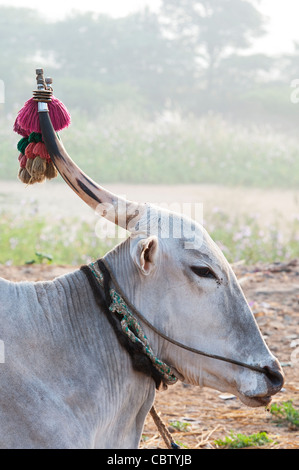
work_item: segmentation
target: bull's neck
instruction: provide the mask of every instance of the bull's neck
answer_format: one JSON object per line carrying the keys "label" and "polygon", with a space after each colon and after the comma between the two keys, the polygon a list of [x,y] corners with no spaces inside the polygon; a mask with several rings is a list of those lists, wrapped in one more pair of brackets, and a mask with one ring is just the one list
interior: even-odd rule
{"label": "bull's neck", "polygon": [[[54,382],[60,387],[68,403],[74,403],[74,414],[82,427],[82,435],[91,436],[88,445],[98,447],[137,447],[145,418],[150,407],[154,396],[154,384],[151,378],[133,372],[131,359],[119,343],[106,317],[97,304],[90,286],[83,271],[76,271],[57,279],[52,283],[37,283],[35,287],[40,307],[48,314],[45,322],[36,326],[39,332],[36,340],[47,352],[50,364],[44,364],[41,359],[38,375],[42,374],[44,382],[48,382],[49,368],[56,377]],[[116,423],[122,421],[127,412],[127,407],[135,419],[130,419],[124,423],[122,431],[116,435],[114,426],[111,421]],[[51,315],[46,310],[54,300],[55,307],[51,309]],[[70,377],[72,386],[68,386]],[[139,399],[135,399],[137,390]],[[50,380],[49,386],[53,386]]]}
{"label": "bull's neck", "polygon": [[127,240],[117,246],[111,251],[105,255],[104,260],[110,268],[123,292],[127,294],[127,298],[133,303],[133,301],[138,294],[139,288],[139,274],[137,269],[132,259],[130,252],[130,243],[128,238]]}
{"label": "bull's neck", "polygon": [[[130,240],[128,239],[119,245],[105,256],[104,260],[112,272],[120,288],[122,292],[128,300],[150,323],[158,325],[156,316],[158,312],[155,296],[156,293],[154,287],[157,287],[158,279],[150,280],[142,274],[135,264],[130,253]],[[157,356],[163,356],[163,350],[165,341],[143,322],[137,318],[143,328],[153,350]]]}

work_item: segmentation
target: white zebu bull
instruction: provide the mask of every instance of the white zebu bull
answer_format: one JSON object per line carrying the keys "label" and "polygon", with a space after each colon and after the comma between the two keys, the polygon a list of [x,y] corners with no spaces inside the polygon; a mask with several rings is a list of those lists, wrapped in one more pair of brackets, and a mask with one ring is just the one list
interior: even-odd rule
{"label": "white zebu bull", "polygon": [[[113,221],[116,206],[122,205],[125,209],[118,217],[117,222],[131,231],[130,237],[106,255],[104,261],[130,302],[155,327],[154,331],[146,322],[140,321],[155,355],[173,368],[173,373],[186,383],[208,387],[235,394],[248,406],[265,406],[283,385],[283,376],[279,364],[266,345],[230,266],[216,245],[202,227],[177,214],[171,214],[153,207],[124,201],[100,187],[84,175],[69,158],[53,130],[46,111],[40,114],[43,136],[49,152],[60,173],[75,192],[93,208],[100,206],[102,215]],[[154,401],[155,383],[152,377],[133,368],[131,357],[118,340],[106,314],[96,301],[92,288],[84,272],[79,270],[50,282],[16,283],[0,280],[0,339],[5,343],[5,363],[0,365],[0,448],[137,448],[145,419]],[[182,227],[182,236],[177,239],[169,228],[170,220],[172,227]],[[171,342],[166,337],[208,355],[198,354]]]}

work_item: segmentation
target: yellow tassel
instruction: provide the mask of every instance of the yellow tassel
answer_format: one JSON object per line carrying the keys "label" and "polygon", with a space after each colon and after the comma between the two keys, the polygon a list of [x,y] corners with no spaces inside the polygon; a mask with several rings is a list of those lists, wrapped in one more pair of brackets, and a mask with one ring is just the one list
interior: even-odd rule
{"label": "yellow tassel", "polygon": [[31,176],[32,174],[32,166],[34,159],[30,158],[28,158],[26,162],[26,169]]}
{"label": "yellow tassel", "polygon": [[33,178],[34,182],[40,182],[44,181],[45,177],[46,167],[46,161],[38,156],[34,158],[31,168],[31,174]]}
{"label": "yellow tassel", "polygon": [[50,180],[51,179],[56,178],[58,174],[57,170],[52,162],[47,162],[45,174],[45,177]]}
{"label": "yellow tassel", "polygon": [[27,170],[26,168],[20,168],[19,170],[18,177],[22,183],[23,182],[25,184],[31,184],[31,176]]}

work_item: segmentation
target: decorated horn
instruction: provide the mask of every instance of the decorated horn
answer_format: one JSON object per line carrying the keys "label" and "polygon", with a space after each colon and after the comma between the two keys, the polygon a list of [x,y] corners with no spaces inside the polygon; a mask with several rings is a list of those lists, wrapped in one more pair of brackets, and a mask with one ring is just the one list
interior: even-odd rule
{"label": "decorated horn", "polygon": [[37,69],[37,77],[38,91],[35,92],[35,100],[38,101],[38,110],[39,120],[42,138],[52,162],[64,180],[77,195],[101,216],[127,230],[133,231],[137,222],[145,209],[145,205],[126,200],[101,187],[85,174],[74,162],[70,157],[64,147],[54,128],[50,118],[48,106],[49,96],[49,87],[46,85],[53,82],[49,78],[44,81],[42,69]]}

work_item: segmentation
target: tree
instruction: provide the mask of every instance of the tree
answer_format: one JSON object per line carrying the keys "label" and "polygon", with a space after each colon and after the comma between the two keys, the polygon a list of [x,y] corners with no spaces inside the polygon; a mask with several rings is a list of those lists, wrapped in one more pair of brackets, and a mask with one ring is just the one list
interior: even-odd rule
{"label": "tree", "polygon": [[35,58],[39,52],[44,22],[38,13],[31,9],[23,8],[6,7],[2,6],[0,9],[0,42],[1,46],[0,53],[0,79],[5,83],[5,107],[7,111],[12,107],[13,103],[17,103],[19,106],[23,104],[24,100],[29,98],[23,83],[32,83],[32,70],[35,66]]}
{"label": "tree", "polygon": [[[160,109],[164,107],[166,101],[181,93],[182,87],[188,87],[193,73],[182,73],[193,68],[193,57],[184,50],[178,41],[168,39],[162,34],[161,27],[157,15],[146,10],[120,18],[113,18],[103,15],[95,15],[91,13],[81,14],[77,13],[50,26],[43,36],[43,51],[48,51],[48,55],[54,57],[57,68],[55,75],[60,80],[64,78],[71,81],[74,91],[76,83],[84,88],[83,93],[91,95],[96,91],[100,97],[107,89],[107,97],[115,90],[117,95],[117,89],[126,93],[144,98],[143,102],[151,109]],[[66,85],[63,90],[67,93]]]}
{"label": "tree", "polygon": [[162,12],[166,31],[181,39],[185,44],[192,47],[197,58],[199,78],[203,79],[205,91],[211,96],[214,87],[216,71],[222,59],[235,52],[249,47],[252,38],[264,35],[263,24],[263,18],[256,8],[247,0],[163,0],[162,7]]}

